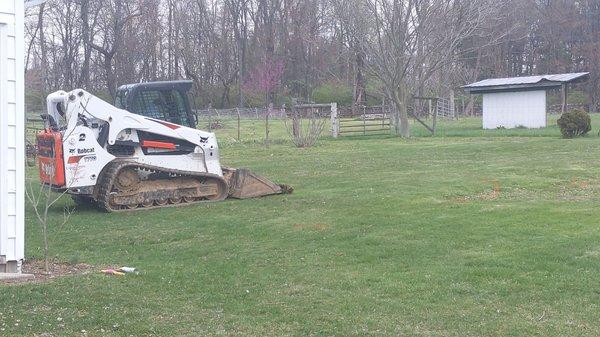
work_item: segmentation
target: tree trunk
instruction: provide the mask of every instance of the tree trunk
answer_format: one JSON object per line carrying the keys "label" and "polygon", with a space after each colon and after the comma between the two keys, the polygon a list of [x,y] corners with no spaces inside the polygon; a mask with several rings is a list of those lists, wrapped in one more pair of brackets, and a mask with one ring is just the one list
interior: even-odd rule
{"label": "tree trunk", "polygon": [[44,15],[45,3],[42,3],[39,8],[38,20],[39,34],[39,41],[41,53],[41,60],[42,84],[42,91],[45,93],[48,87],[48,59],[46,45],[45,40],[44,19]]}
{"label": "tree trunk", "polygon": [[567,112],[568,102],[568,87],[566,83],[564,84],[562,84],[561,93],[561,113],[563,113]]}
{"label": "tree trunk", "polygon": [[112,99],[114,100],[116,96],[116,82],[115,73],[112,64],[113,55],[104,55],[104,66],[106,73],[107,83],[107,87],[108,91],[111,96]]}
{"label": "tree trunk", "polygon": [[90,90],[89,86],[90,78],[90,61],[92,48],[89,46],[88,41],[90,40],[89,13],[89,0],[81,0],[81,13],[80,15],[82,23],[81,30],[84,52],[84,58],[82,63],[80,85],[87,90]]}
{"label": "tree trunk", "polygon": [[410,138],[410,128],[408,116],[407,103],[408,98],[406,86],[405,84],[400,84],[397,89],[393,93],[393,99],[395,107],[394,118],[394,128],[395,134],[405,138]]}
{"label": "tree trunk", "polygon": [[247,10],[245,2],[239,2],[239,7],[238,9],[239,13],[235,13],[236,23],[234,31],[234,34],[238,50],[237,58],[238,66],[238,107],[245,107],[245,101],[244,92],[242,89],[242,84],[245,79],[246,73],[246,65],[247,35]]}
{"label": "tree trunk", "polygon": [[355,53],[356,61],[356,71],[354,89],[354,106],[362,106],[366,105],[366,86],[365,79],[363,73],[365,65],[364,60],[364,55],[362,51],[357,49]]}
{"label": "tree trunk", "polygon": [[474,110],[474,106],[475,102],[474,101],[474,95],[470,93],[469,92],[469,97],[466,109],[465,110],[465,115],[471,117],[475,115]]}
{"label": "tree trunk", "polygon": [[43,237],[44,245],[44,270],[47,275],[51,274],[50,273],[49,254],[48,231],[47,224],[47,217],[46,219],[46,223],[42,224]]}
{"label": "tree trunk", "polygon": [[229,96],[230,92],[230,85],[227,83],[223,83],[223,91],[221,97],[221,108],[229,108],[230,106],[230,100]]}
{"label": "tree trunk", "polygon": [[167,23],[168,27],[167,40],[167,77],[169,80],[173,80],[172,57],[172,50],[173,50],[172,46],[173,18],[173,5],[172,1],[168,1],[168,19]]}

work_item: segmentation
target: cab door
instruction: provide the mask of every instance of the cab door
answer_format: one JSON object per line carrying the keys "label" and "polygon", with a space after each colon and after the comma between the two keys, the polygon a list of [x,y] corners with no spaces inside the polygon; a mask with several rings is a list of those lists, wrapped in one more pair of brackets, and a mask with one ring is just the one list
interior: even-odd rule
{"label": "cab door", "polygon": [[146,89],[148,90],[138,91],[136,95],[132,100],[130,111],[133,113],[157,119],[184,126],[194,127],[193,122],[188,114],[188,109],[186,99],[179,91],[171,89],[162,90],[152,89]]}

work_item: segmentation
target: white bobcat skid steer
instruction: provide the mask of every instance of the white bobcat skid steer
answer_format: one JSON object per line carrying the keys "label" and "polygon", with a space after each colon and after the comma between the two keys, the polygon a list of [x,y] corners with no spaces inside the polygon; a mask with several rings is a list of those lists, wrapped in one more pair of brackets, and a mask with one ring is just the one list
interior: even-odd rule
{"label": "white bobcat skid steer", "polygon": [[222,200],[229,196],[241,199],[292,192],[290,187],[276,184],[245,169],[223,168],[220,163],[216,134],[195,129],[195,115],[191,115],[186,93],[192,83],[185,81],[173,82],[158,82],[124,86],[119,89],[116,105],[126,109],[128,103],[142,114],[136,114],[109,104],[81,89],[70,92],[59,91],[47,96],[46,128],[37,135],[40,180],[58,190],[66,190],[76,201],[95,203],[107,211],[118,211]]}

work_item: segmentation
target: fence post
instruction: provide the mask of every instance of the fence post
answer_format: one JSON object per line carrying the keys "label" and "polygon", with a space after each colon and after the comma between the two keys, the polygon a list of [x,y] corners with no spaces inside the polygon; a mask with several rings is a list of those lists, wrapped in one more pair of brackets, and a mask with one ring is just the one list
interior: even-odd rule
{"label": "fence post", "polygon": [[281,119],[276,122],[280,124],[280,125],[283,124],[283,126],[287,132],[287,122],[288,114],[286,109],[286,105],[285,103],[280,107],[278,118]]}
{"label": "fence post", "polygon": [[240,142],[241,140],[241,135],[240,131],[241,125],[240,119],[241,119],[240,115],[240,111],[239,108],[236,107],[237,117],[237,141]]}
{"label": "fence post", "polygon": [[435,107],[433,113],[433,118],[432,127],[433,131],[432,134],[435,135],[436,130],[437,126],[438,110],[439,102],[438,104],[438,99],[434,99],[436,100],[430,100],[430,107],[432,103],[432,101]]}
{"label": "fence post", "polygon": [[454,90],[451,90],[450,93],[450,108],[452,115],[452,119],[458,118],[457,117],[456,113],[455,100],[455,95]]}
{"label": "fence post", "polygon": [[429,117],[432,118],[433,118],[432,101],[432,99],[430,98],[428,99],[428,103]]}
{"label": "fence post", "polygon": [[274,104],[270,103],[267,109],[267,110],[265,118],[265,144],[268,149],[269,146],[269,116],[273,107],[273,105]]}
{"label": "fence post", "polygon": [[331,120],[332,130],[331,130],[333,139],[334,138],[338,138],[339,134],[339,123],[337,107],[337,103],[333,102],[335,103],[331,103],[331,112],[330,116]]}
{"label": "fence post", "polygon": [[300,133],[300,124],[298,116],[298,109],[295,105],[292,109],[292,119],[293,117],[292,124],[292,133],[294,137],[299,137]]}
{"label": "fence post", "polygon": [[209,118],[208,125],[208,131],[211,132],[212,130],[212,104],[213,103],[209,104],[208,111]]}
{"label": "fence post", "polygon": [[387,110],[385,106],[385,97],[384,95],[381,99],[381,114],[382,112],[383,116],[381,116],[381,128],[384,129],[385,129],[385,123],[388,122],[390,126],[390,130],[392,128],[392,124],[390,120],[388,119],[388,115]]}
{"label": "fence post", "polygon": [[363,115],[362,113],[363,121],[363,135],[366,135],[366,106],[363,105]]}

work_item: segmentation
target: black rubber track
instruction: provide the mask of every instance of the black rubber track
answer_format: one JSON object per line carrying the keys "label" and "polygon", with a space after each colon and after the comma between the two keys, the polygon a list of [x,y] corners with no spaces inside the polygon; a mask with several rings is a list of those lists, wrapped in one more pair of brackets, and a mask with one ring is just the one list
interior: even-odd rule
{"label": "black rubber track", "polygon": [[[102,173],[98,182],[97,203],[98,207],[107,212],[126,212],[162,208],[168,207],[183,206],[201,203],[214,202],[221,201],[227,198],[229,188],[227,183],[224,178],[218,175],[206,173],[168,169],[130,161],[112,161],[105,169]],[[156,205],[145,207],[140,204],[137,208],[132,209],[124,207],[116,209],[111,206],[110,199],[115,179],[120,171],[128,167],[132,167],[138,169],[142,169],[160,173],[166,173],[175,177],[185,177],[210,178],[219,180],[222,184],[223,192],[220,198],[208,200],[198,200],[190,202],[183,201],[177,204],[168,204],[161,206]]]}

